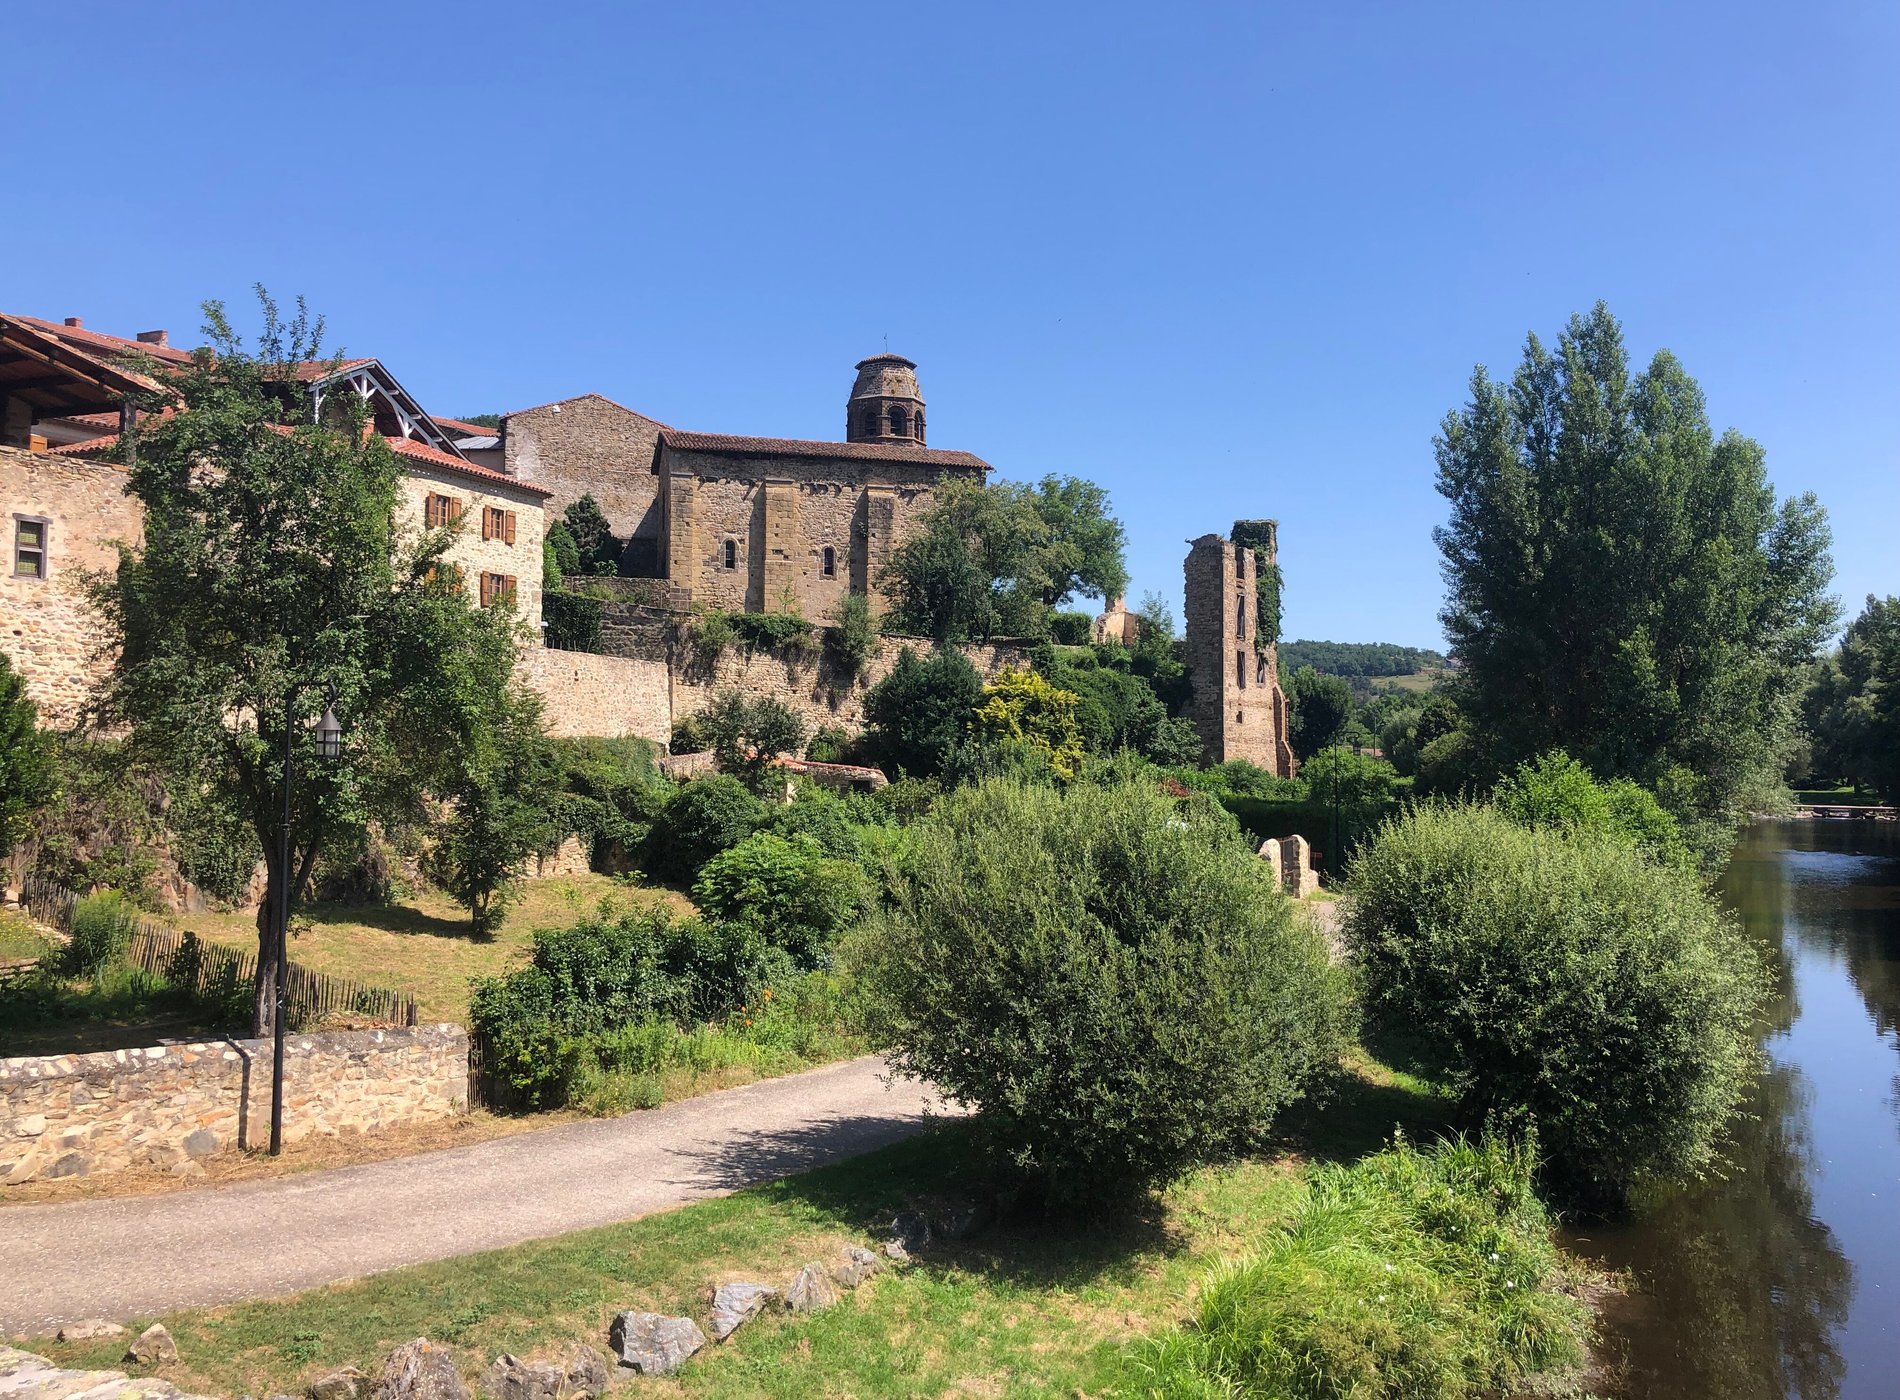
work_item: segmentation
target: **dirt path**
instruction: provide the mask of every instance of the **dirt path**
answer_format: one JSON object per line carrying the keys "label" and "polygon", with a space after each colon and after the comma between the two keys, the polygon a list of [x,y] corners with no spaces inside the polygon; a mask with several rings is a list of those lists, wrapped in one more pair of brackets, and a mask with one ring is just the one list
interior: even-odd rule
{"label": "dirt path", "polygon": [[170,1310],[279,1295],[414,1263],[470,1253],[650,1214],[870,1150],[918,1131],[935,1096],[908,1080],[886,1088],[882,1061],[867,1058],[684,1101],[661,1109],[353,1167],[176,1194],[8,1207],[0,1213],[0,1334],[37,1334],[83,1316],[140,1321]]}

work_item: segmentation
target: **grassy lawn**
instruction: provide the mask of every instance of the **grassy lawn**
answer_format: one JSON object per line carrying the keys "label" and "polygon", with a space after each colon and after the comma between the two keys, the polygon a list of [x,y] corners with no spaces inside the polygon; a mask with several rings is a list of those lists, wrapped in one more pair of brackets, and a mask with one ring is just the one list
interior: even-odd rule
{"label": "grassy lawn", "polygon": [[[292,923],[291,957],[304,966],[417,996],[422,1020],[466,1022],[471,980],[509,971],[528,960],[534,929],[571,923],[607,897],[627,905],[668,901],[684,912],[692,907],[683,895],[667,890],[635,887],[606,876],[591,874],[524,882],[523,894],[494,938],[474,939],[466,911],[445,895],[431,890],[389,907],[317,904],[299,911]],[[210,940],[252,949],[256,943],[255,911],[170,916],[170,922]]]}
{"label": "grassy lawn", "polygon": [[32,920],[16,910],[0,909],[0,966],[39,960],[48,950],[49,945]]}
{"label": "grassy lawn", "polygon": [[[722,1397],[1101,1396],[1128,1381],[1127,1345],[1182,1321],[1209,1266],[1246,1249],[1297,1203],[1308,1162],[1323,1158],[1351,1160],[1382,1145],[1396,1123],[1419,1136],[1439,1120],[1440,1102],[1422,1085],[1365,1060],[1338,1097],[1289,1121],[1284,1150],[1266,1160],[1194,1175],[1140,1218],[997,1226],[966,1242],[935,1245],[907,1270],[877,1278],[828,1312],[756,1319],[727,1344],[703,1352],[673,1381],[629,1381],[621,1393]],[[450,1343],[470,1380],[501,1350],[525,1356],[580,1338],[603,1347],[607,1322],[617,1309],[646,1308],[705,1317],[705,1292],[714,1281],[747,1277],[780,1283],[803,1262],[870,1239],[897,1208],[957,1201],[971,1180],[963,1126],[953,1125],[853,1161],[648,1219],[389,1273],[276,1301],[174,1314],[163,1319],[179,1341],[182,1360],[162,1375],[185,1389],[223,1395],[297,1393],[321,1371],[351,1362],[374,1374],[389,1349],[419,1334]],[[122,1342],[32,1345],[67,1365],[116,1365]]]}

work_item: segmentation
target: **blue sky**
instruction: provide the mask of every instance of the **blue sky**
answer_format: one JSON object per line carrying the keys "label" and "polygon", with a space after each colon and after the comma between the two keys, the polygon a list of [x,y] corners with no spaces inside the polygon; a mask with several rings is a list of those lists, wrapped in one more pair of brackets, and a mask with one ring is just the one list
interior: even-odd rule
{"label": "blue sky", "polygon": [[252,281],[309,298],[350,352],[377,355],[437,412],[505,411],[592,389],[683,428],[786,436],[839,437],[853,361],[888,346],[919,361],[934,445],[978,451],[1009,477],[1075,472],[1106,484],[1129,531],[1134,587],[1178,598],[1185,540],[1248,515],[1281,520],[1289,635],[1436,644],[1439,597],[1431,437],[1477,361],[1508,373],[1528,329],[1552,337],[1568,314],[1606,298],[1640,359],[1667,345],[1703,383],[1714,420],[1761,439],[1779,491],[1815,490],[1832,513],[1842,595],[1900,591],[1900,7],[1883,3],[1088,5],[639,4],[121,5],[72,0],[10,27],[0,308],[191,339],[207,295],[244,307]]}

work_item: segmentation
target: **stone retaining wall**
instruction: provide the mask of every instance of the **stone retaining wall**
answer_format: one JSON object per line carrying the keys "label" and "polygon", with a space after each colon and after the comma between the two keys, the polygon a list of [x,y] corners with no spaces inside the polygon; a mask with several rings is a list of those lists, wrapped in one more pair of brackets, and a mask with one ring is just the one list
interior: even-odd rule
{"label": "stone retaining wall", "polygon": [[[269,1039],[245,1039],[80,1054],[0,1059],[0,1183],[118,1171],[145,1164],[191,1173],[193,1160],[231,1146],[260,1147],[268,1144],[273,1046]],[[452,1116],[467,1106],[468,1037],[459,1025],[299,1034],[286,1040],[284,1140],[367,1132]]]}

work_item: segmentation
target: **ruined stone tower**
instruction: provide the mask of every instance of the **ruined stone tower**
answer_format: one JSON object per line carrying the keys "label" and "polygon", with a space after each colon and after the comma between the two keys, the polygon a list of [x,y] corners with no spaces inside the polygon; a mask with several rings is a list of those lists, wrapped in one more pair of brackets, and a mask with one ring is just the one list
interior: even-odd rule
{"label": "ruined stone tower", "polygon": [[915,374],[916,364],[899,355],[886,353],[865,359],[856,365],[857,374],[847,406],[846,442],[882,442],[925,443],[925,409]]}
{"label": "ruined stone tower", "polygon": [[1293,776],[1295,763],[1287,736],[1287,703],[1278,683],[1276,648],[1256,646],[1257,566],[1255,551],[1213,533],[1192,541],[1185,565],[1185,645],[1191,685],[1189,713],[1203,740],[1210,763],[1242,758],[1280,776]]}

